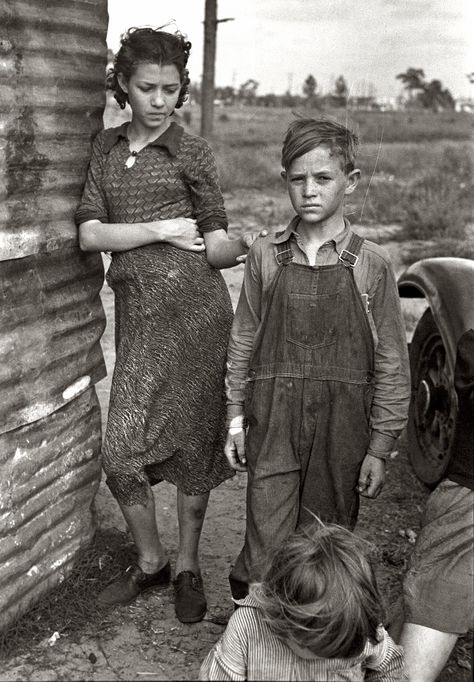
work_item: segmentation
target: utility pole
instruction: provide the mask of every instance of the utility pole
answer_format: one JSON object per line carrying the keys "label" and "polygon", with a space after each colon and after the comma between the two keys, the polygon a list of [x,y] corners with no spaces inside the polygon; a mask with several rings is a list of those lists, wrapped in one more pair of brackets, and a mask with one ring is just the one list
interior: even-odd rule
{"label": "utility pole", "polygon": [[204,39],[203,70],[201,92],[201,125],[200,132],[201,136],[207,138],[212,136],[214,112],[214,96],[216,42],[217,24],[233,20],[229,18],[217,20],[217,0],[205,0]]}
{"label": "utility pole", "polygon": [[293,72],[291,72],[287,74],[288,76],[288,92],[290,95],[292,94],[293,78],[294,75]]}

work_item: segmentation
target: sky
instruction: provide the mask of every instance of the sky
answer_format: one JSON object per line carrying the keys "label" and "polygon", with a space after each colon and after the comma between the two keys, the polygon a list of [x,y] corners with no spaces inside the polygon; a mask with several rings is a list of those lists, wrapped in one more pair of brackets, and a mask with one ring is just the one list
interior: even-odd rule
{"label": "sky", "polygon": [[[328,92],[339,75],[343,75],[353,95],[376,94],[379,98],[394,97],[400,93],[402,86],[395,76],[411,67],[423,69],[426,80],[439,79],[455,97],[474,97],[474,85],[470,85],[466,75],[474,71],[474,2],[470,0],[323,0],[218,0],[218,19],[232,18],[218,25],[215,81],[217,86],[231,85],[237,88],[251,77],[259,83],[258,94],[282,94],[289,90],[293,94],[302,94],[302,84],[309,74],[314,75],[321,93]],[[174,0],[168,3],[154,0],[108,0],[109,26],[107,41],[111,50],[118,50],[121,33],[133,26],[149,26],[158,27],[171,22],[164,30],[173,31],[178,29],[187,36],[193,45],[188,65],[192,82],[200,82],[202,73],[204,0]]]}

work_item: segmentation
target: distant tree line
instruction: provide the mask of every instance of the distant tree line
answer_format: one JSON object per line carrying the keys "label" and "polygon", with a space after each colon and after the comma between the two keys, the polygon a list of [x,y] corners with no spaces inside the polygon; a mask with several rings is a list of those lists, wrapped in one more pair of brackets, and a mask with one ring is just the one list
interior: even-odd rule
{"label": "distant tree line", "polygon": [[[270,93],[263,95],[258,95],[259,82],[254,79],[249,79],[236,88],[229,86],[215,88],[215,99],[225,105],[241,104],[247,106],[259,106],[274,107],[278,106],[291,107],[303,106],[312,108],[323,109],[328,105],[332,107],[337,106],[345,107],[348,103],[348,86],[342,74],[335,80],[333,92],[323,95],[318,92],[318,85],[314,77],[311,73],[302,84],[302,95],[292,93],[288,91],[281,95]],[[190,89],[190,94],[193,101],[199,103],[201,93],[199,84],[193,82]]]}
{"label": "distant tree line", "polygon": [[[369,82],[367,92],[360,94],[352,94],[343,75],[339,75],[334,81],[331,91],[324,93],[320,92],[317,81],[313,74],[309,74],[302,84],[301,94],[294,94],[288,91],[281,95],[272,94],[258,95],[259,82],[251,78],[247,80],[237,88],[229,86],[215,88],[215,99],[224,105],[230,105],[239,104],[247,106],[286,107],[303,107],[315,109],[335,108],[351,106],[357,108],[378,108],[376,97],[375,87]],[[440,80],[426,81],[423,69],[408,68],[405,73],[399,74],[395,77],[402,82],[407,93],[405,104],[408,108],[430,109],[436,112],[442,110],[455,109],[455,101],[449,90],[445,88]],[[200,85],[192,82],[190,90],[191,99],[195,102],[200,103]]]}

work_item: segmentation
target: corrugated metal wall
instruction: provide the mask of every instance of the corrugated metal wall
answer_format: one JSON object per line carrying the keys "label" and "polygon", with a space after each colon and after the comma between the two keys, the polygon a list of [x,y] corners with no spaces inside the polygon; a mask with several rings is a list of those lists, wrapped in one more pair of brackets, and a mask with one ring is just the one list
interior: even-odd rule
{"label": "corrugated metal wall", "polygon": [[106,58],[107,0],[0,0],[0,628],[36,601],[42,593],[61,581],[71,568],[76,551],[93,537],[94,521],[91,506],[99,482],[101,437],[100,412],[94,384],[106,374],[99,340],[106,323],[99,295],[104,277],[100,255],[80,252],[73,217],[83,187],[92,138],[102,126]]}

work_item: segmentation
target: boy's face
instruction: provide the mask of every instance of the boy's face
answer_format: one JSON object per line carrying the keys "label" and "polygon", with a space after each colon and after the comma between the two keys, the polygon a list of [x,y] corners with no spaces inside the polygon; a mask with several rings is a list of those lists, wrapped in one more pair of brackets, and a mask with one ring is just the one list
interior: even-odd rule
{"label": "boy's face", "polygon": [[294,160],[287,172],[282,172],[282,177],[286,179],[289,196],[293,207],[302,220],[308,225],[325,225],[334,217],[338,218],[342,217],[343,203],[345,195],[352,194],[358,183],[361,172],[357,169],[348,174],[343,171],[341,158],[336,154],[331,154],[329,148],[325,146],[319,146]]}

